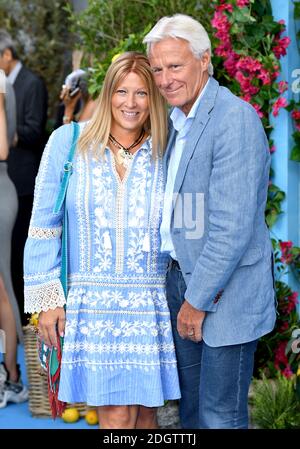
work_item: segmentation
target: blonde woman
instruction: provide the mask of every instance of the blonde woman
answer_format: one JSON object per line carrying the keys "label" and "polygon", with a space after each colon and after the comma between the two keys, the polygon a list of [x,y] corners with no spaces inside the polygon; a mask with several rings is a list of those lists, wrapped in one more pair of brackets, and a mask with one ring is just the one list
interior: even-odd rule
{"label": "blonde woman", "polygon": [[68,153],[72,136],[70,124],[63,126],[52,134],[45,150],[36,184],[34,205],[25,253],[25,307],[27,312],[40,312],[39,329],[48,346],[56,346],[55,325],[65,336],[59,394],[59,399],[66,402],[84,402],[97,407],[100,427],[104,429],[121,428],[157,428],[156,410],[165,400],[179,398],[180,394],[170,319],[165,293],[165,280],[168,258],[159,252],[160,244],[159,226],[161,221],[163,189],[162,153],[166,145],[167,122],[165,102],[156,88],[147,58],[139,53],[129,52],[117,57],[108,70],[94,115],[87,124],[80,124],[81,131],[73,164],[73,171],[69,184],[66,202],[69,219],[69,289],[65,314],[64,309],[65,299],[59,279],[60,271],[61,231],[62,215],[53,216],[52,211],[59,188],[62,169]]}

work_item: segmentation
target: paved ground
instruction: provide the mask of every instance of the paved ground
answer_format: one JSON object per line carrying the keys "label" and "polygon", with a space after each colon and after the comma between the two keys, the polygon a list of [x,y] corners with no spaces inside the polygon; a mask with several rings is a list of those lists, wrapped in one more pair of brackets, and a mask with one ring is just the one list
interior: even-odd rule
{"label": "paved ground", "polygon": [[159,409],[158,414],[158,421],[159,425],[161,428],[170,429],[180,429],[179,417],[178,412],[178,405],[177,401],[168,401],[168,403],[163,407]]}

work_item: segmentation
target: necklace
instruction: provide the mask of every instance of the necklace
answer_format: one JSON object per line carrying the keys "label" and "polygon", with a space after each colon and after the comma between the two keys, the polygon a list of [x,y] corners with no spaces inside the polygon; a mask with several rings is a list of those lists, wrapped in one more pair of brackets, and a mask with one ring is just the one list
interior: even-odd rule
{"label": "necklace", "polygon": [[144,129],[143,128],[139,136],[129,147],[125,147],[119,142],[118,142],[112,134],[109,134],[109,139],[115,147],[119,148],[119,149],[116,156],[115,157],[118,164],[122,165],[126,168],[129,168],[128,167],[131,162],[133,158],[133,156],[130,152],[130,150],[136,146],[143,140],[145,133]]}

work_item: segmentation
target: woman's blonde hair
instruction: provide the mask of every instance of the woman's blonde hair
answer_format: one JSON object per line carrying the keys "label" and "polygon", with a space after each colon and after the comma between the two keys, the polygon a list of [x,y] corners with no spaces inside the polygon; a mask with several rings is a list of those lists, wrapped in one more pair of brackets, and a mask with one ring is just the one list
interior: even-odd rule
{"label": "woman's blonde hair", "polygon": [[96,108],[91,119],[84,129],[79,139],[78,145],[81,152],[87,151],[90,146],[97,155],[103,155],[109,139],[109,134],[111,129],[112,117],[111,109],[112,96],[120,82],[131,72],[135,73],[142,79],[146,86],[148,92],[149,106],[149,118],[143,127],[152,135],[152,153],[154,158],[163,154],[166,145],[167,131],[167,108],[166,103],[155,84],[151,68],[147,57],[141,53],[137,52],[126,52],[115,59],[111,64],[106,74],[101,92],[99,96]]}

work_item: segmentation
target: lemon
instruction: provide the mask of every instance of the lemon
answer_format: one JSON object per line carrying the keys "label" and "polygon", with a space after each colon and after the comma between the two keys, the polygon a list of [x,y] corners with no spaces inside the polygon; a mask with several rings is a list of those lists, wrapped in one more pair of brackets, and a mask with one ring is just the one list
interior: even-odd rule
{"label": "lemon", "polygon": [[94,425],[98,423],[98,418],[96,410],[90,410],[86,413],[85,418],[86,422],[90,425]]}
{"label": "lemon", "polygon": [[29,323],[30,321],[30,324],[36,327],[38,326],[38,320],[39,314],[37,313],[33,313],[35,314],[32,314]]}
{"label": "lemon", "polygon": [[68,408],[63,412],[62,417],[63,420],[68,423],[72,423],[78,421],[79,417],[80,417],[79,412],[76,408]]}

